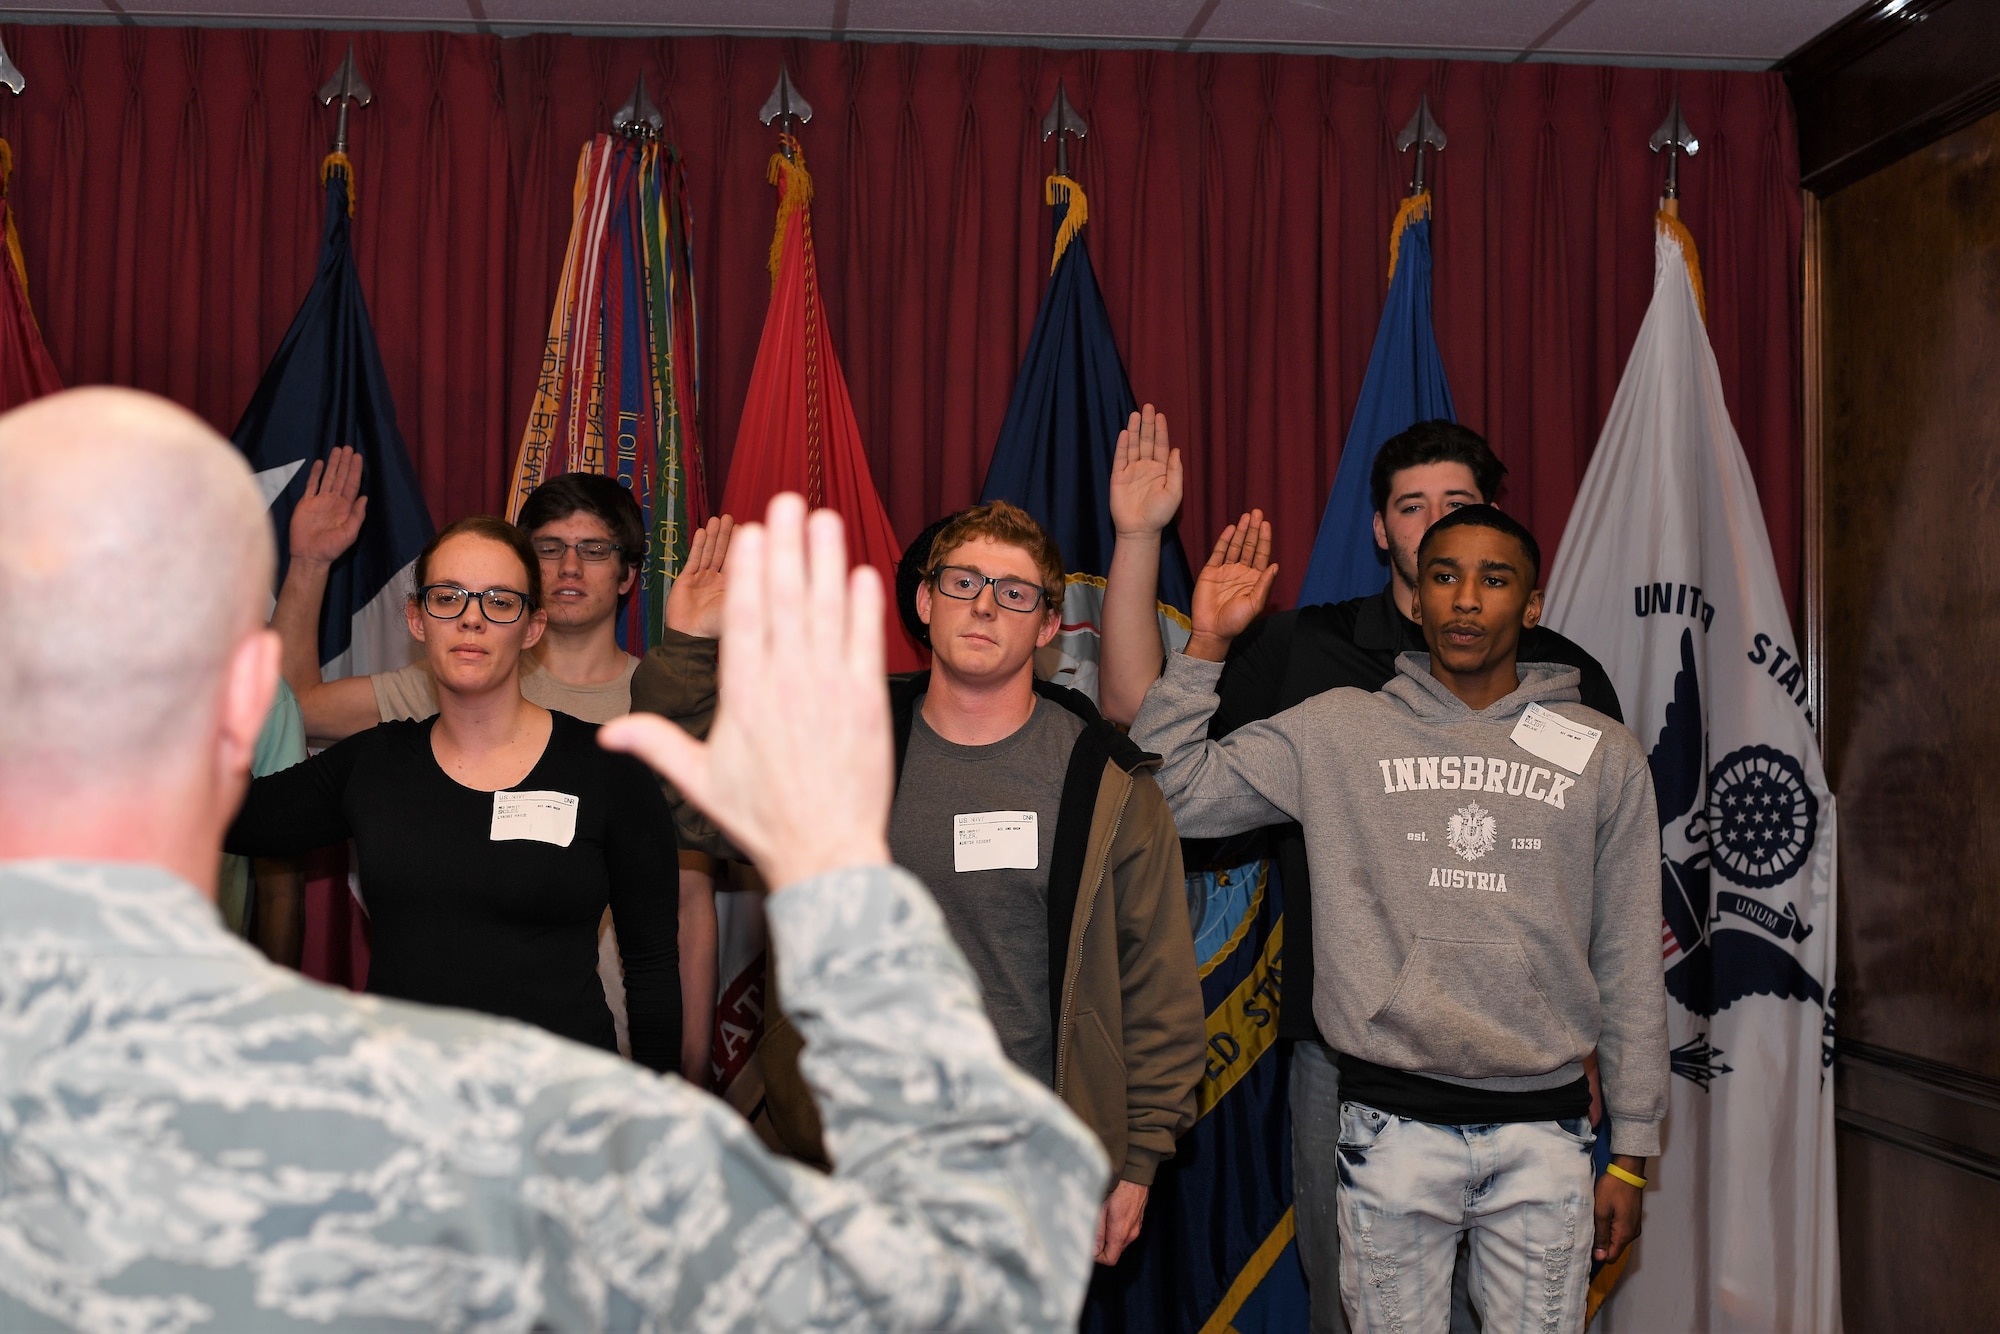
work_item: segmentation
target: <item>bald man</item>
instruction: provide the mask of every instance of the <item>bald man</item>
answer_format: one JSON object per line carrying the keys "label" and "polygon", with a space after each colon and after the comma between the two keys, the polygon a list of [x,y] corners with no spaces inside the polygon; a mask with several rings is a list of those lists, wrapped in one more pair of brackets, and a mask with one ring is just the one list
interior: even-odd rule
{"label": "bald man", "polygon": [[279,641],[261,623],[275,560],[259,489],[230,445],[177,407],[125,390],[62,393],[0,418],[0,601],[9,623],[0,651],[0,1328],[231,1330],[369,1328],[1073,1328],[1107,1164],[1093,1136],[1046,1090],[1005,1061],[965,965],[920,884],[887,864],[890,744],[880,636],[881,590],[871,571],[848,577],[839,520],[782,496],[732,557],[720,708],[706,746],[652,718],[612,723],[605,741],[644,754],[715,818],[775,887],[768,915],[791,1019],[807,1034],[806,1075],[819,1099],[835,1168],[829,1177],[771,1157],[729,1108],[684,1084],[521,1025],[471,1014],[353,997],[274,966],[220,927],[212,900],[218,855],[277,676]]}

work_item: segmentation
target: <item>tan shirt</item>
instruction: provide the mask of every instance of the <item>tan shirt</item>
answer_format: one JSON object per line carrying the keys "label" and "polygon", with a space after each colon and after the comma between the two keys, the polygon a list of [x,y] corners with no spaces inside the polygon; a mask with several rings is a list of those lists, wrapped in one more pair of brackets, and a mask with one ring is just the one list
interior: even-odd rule
{"label": "tan shirt", "polygon": [[[631,711],[631,681],[640,659],[628,655],[622,673],[611,681],[586,685],[573,685],[560,680],[531,657],[523,655],[520,684],[523,697],[531,703],[599,725]],[[418,662],[396,671],[371,675],[370,679],[381,720],[421,720],[438,712],[434,681],[426,663]]]}

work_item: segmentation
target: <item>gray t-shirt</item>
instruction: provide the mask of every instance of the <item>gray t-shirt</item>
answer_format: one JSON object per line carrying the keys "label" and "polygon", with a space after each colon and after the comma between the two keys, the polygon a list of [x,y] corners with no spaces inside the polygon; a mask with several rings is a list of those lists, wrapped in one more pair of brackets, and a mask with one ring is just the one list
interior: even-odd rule
{"label": "gray t-shirt", "polygon": [[[1008,738],[985,746],[959,746],[940,737],[923,719],[919,698],[890,825],[891,855],[931,888],[953,937],[968,958],[1005,1054],[1026,1072],[1052,1087],[1054,1080],[1054,1048],[1048,965],[1047,886],[1057,817],[1069,758],[1085,724],[1068,710],[1038,697],[1030,720]],[[1035,866],[958,871],[959,817],[997,812],[1033,812]],[[971,861],[994,860],[992,848],[1016,847],[1020,854],[998,860],[1027,862],[1023,821],[994,821],[966,829]]]}

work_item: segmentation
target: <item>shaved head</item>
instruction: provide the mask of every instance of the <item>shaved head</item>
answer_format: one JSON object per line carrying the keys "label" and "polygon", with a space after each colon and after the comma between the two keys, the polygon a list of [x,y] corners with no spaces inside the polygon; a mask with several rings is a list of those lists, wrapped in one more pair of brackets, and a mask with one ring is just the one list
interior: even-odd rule
{"label": "shaved head", "polygon": [[93,388],[54,394],[0,417],[0,647],[0,780],[52,783],[71,788],[149,768],[171,771],[212,743],[232,656],[263,624],[274,576],[274,544],[260,489],[239,452],[197,417],[159,398],[128,390]]}

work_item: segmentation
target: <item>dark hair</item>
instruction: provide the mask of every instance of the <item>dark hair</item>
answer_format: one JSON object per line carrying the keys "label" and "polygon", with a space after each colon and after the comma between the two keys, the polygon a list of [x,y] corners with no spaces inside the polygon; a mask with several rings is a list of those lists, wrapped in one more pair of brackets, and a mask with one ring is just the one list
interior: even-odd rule
{"label": "dark hair", "polygon": [[516,522],[528,536],[544,526],[579,513],[587,513],[603,522],[621,551],[621,576],[645,559],[646,539],[641,509],[630,488],[617,479],[596,473],[568,472],[538,485],[523,504]]}
{"label": "dark hair", "polygon": [[1444,418],[1417,423],[1384,443],[1374,461],[1371,473],[1371,495],[1374,513],[1385,514],[1393,476],[1404,469],[1438,463],[1458,463],[1470,469],[1482,501],[1490,505],[1496,499],[1507,470],[1484,439],[1469,428]]}
{"label": "dark hair", "polygon": [[1425,553],[1440,534],[1457,527],[1481,527],[1497,531],[1516,539],[1530,562],[1529,585],[1532,589],[1540,586],[1542,558],[1538,542],[1527,527],[1511,516],[1491,505],[1465,505],[1448,513],[1430,526],[1420,541],[1418,549],[1418,566],[1421,571]]}
{"label": "dark hair", "polygon": [[[420,590],[429,584],[430,565],[435,553],[446,541],[459,536],[476,536],[504,545],[516,555],[525,570],[527,605],[530,612],[540,609],[543,599],[543,584],[539,562],[524,530],[494,515],[473,515],[456,521],[437,533],[423,548],[415,562],[415,589]],[[412,600],[418,595],[413,591]]]}
{"label": "dark hair", "polygon": [[916,608],[916,592],[925,581],[925,570],[935,538],[965,511],[957,511],[933,522],[909,545],[898,564],[895,582],[896,605],[903,625],[917,642],[926,646],[930,644],[929,628],[918,616]]}
{"label": "dark hair", "polygon": [[934,580],[946,557],[959,546],[981,538],[1022,548],[1036,564],[1049,610],[1060,610],[1067,589],[1062,557],[1055,539],[1027,512],[1007,501],[997,500],[960,512],[940,529],[932,541],[921,575],[925,581]]}

